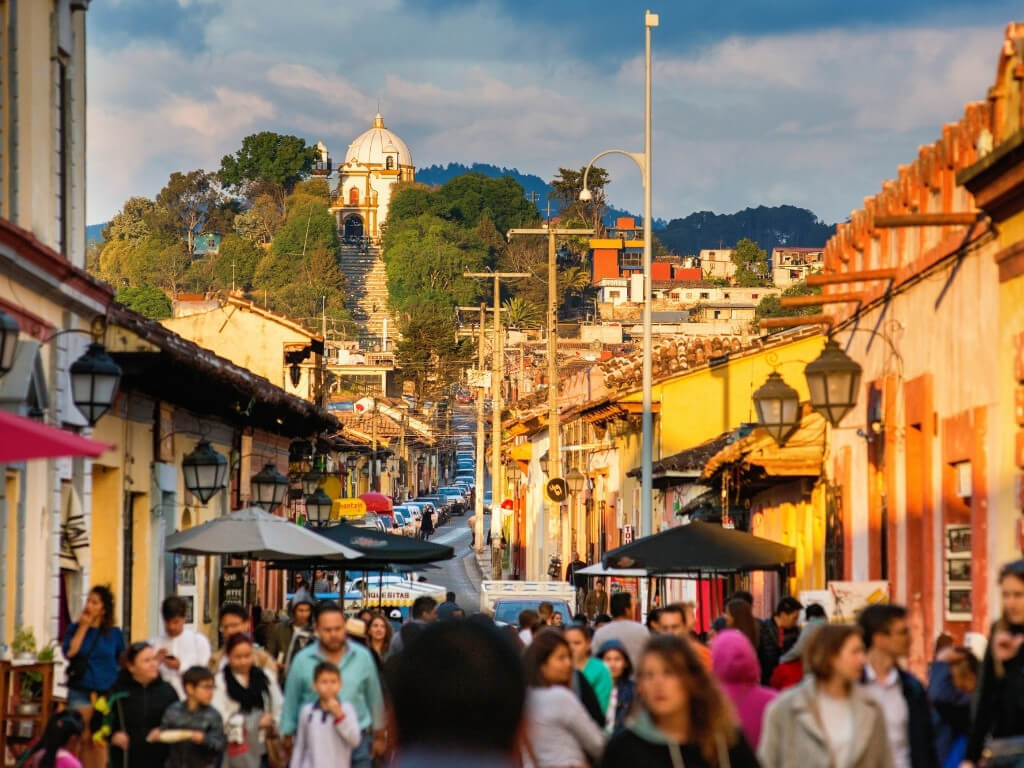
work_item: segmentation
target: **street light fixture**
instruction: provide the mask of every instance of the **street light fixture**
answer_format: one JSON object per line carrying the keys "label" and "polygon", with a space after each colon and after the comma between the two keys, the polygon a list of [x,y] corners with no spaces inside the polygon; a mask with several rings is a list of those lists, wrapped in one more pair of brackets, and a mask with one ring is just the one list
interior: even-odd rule
{"label": "street light fixture", "polygon": [[765,383],[752,395],[760,426],[771,435],[776,442],[781,446],[797,427],[800,421],[798,392],[787,384],[778,373],[773,371]]}
{"label": "street light fixture", "polygon": [[579,494],[583,489],[586,479],[585,475],[574,466],[567,474],[565,478],[568,486],[569,493],[574,496]]}
{"label": "street light fixture", "polygon": [[538,461],[539,467],[546,477],[549,473],[549,453],[545,452]]}
{"label": "street light fixture", "polygon": [[267,463],[261,471],[252,477],[251,483],[253,496],[252,501],[254,505],[270,513],[283,502],[289,486],[287,478],[280,474],[272,463]]}
{"label": "street light fixture", "polygon": [[805,374],[810,394],[811,406],[819,413],[835,428],[839,426],[844,416],[856,405],[862,370],[861,366],[847,355],[835,340],[829,339],[819,357],[805,367]]}
{"label": "street light fixture", "polygon": [[122,374],[122,370],[110,356],[103,345],[92,341],[84,355],[76,360],[70,367],[70,373],[73,402],[91,427],[95,425],[102,416],[112,405],[115,399]]}
{"label": "street light fixture", "polygon": [[13,367],[20,331],[17,321],[10,315],[0,310],[0,376],[6,374]]}
{"label": "street light fixture", "polygon": [[228,463],[226,457],[215,450],[204,437],[198,443],[193,451],[185,456],[182,461],[182,470],[186,489],[204,505],[213,497],[216,492],[226,486]]}
{"label": "street light fixture", "polygon": [[647,10],[644,17],[645,31],[645,143],[643,153],[628,152],[620,149],[607,150],[596,155],[585,168],[579,200],[586,202],[593,199],[587,184],[588,175],[593,163],[605,155],[620,154],[632,159],[641,170],[644,190],[643,231],[643,269],[644,279],[642,370],[641,479],[641,536],[653,534],[653,486],[652,481],[653,439],[652,392],[653,387],[652,326],[652,186],[651,176],[652,166],[652,124],[651,91],[652,72],[651,57],[651,30],[659,25],[659,15]]}
{"label": "street light fixture", "polygon": [[330,521],[333,501],[329,497],[322,488],[317,488],[313,493],[308,495],[305,500],[306,514],[307,519],[314,527],[325,527]]}
{"label": "street light fixture", "polygon": [[302,474],[301,478],[302,490],[303,494],[308,496],[315,493],[324,478],[324,474],[312,467],[310,470]]}

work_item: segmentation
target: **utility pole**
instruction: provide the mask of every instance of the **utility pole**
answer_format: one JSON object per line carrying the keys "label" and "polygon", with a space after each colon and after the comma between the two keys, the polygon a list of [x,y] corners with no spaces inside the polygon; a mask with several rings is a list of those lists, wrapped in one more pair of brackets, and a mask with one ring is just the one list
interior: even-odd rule
{"label": "utility pole", "polygon": [[[588,228],[559,228],[549,226],[539,229],[511,229],[508,233],[509,240],[514,235],[543,235],[548,237],[548,341],[547,345],[548,365],[548,479],[561,478],[559,434],[557,344],[558,333],[557,322],[558,303],[556,239],[558,235],[576,236],[593,235],[595,230]],[[538,517],[538,536],[541,544],[539,571],[540,578],[547,573],[549,550],[548,518],[543,514],[543,504]],[[550,502],[552,519],[560,522],[560,502]]]}
{"label": "utility pole", "polygon": [[[504,353],[501,341],[501,331],[500,280],[505,279],[517,279],[531,277],[533,273],[493,272],[484,273],[464,273],[464,277],[493,279],[493,289],[494,335],[492,341],[491,397],[492,401],[491,470],[492,496],[491,524],[490,528],[492,543],[492,578],[501,579],[501,557],[494,558],[493,541],[499,541],[501,536],[500,513],[502,476],[501,453],[501,382],[503,377]],[[482,498],[484,490],[481,485],[477,490],[482,512]]]}
{"label": "utility pole", "polygon": [[[485,392],[483,386],[477,386],[476,413],[475,468],[474,511],[474,548],[477,553],[482,551],[484,538],[483,531],[484,444],[485,440],[484,411]],[[485,363],[486,304],[480,303],[479,308],[467,307],[457,307],[462,311],[479,311],[478,340],[478,375],[482,375]]]}

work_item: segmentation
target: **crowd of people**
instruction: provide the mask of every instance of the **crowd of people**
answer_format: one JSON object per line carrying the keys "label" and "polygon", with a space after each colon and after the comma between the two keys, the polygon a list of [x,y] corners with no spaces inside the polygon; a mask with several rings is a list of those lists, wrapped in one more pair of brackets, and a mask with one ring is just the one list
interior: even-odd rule
{"label": "crowd of people", "polygon": [[287,621],[269,629],[266,649],[255,644],[247,609],[231,603],[220,608],[218,649],[185,625],[185,602],[172,595],[163,604],[164,631],[159,637],[127,646],[112,620],[113,595],[97,586],[63,642],[70,663],[68,709],[54,716],[24,763],[33,768],[94,766],[271,767],[474,766],[561,768],[648,766],[655,768],[957,768],[976,765],[988,748],[990,765],[1021,765],[1014,737],[1024,737],[1024,560],[1007,565],[999,575],[1002,612],[989,637],[970,638],[962,647],[940,636],[926,685],[902,666],[911,645],[906,609],[894,604],[871,605],[861,612],[856,624],[830,623],[819,606],[805,606],[786,596],[766,620],[755,619],[750,594],[735,593],[709,632],[698,636],[692,604],[669,605],[649,612],[646,626],[635,621],[630,593],[611,594],[606,613],[561,625],[550,603],[521,613],[518,626],[497,626],[485,613],[465,616],[450,593],[444,604],[421,596],[406,623],[369,610],[347,619],[336,602],[293,602]]}

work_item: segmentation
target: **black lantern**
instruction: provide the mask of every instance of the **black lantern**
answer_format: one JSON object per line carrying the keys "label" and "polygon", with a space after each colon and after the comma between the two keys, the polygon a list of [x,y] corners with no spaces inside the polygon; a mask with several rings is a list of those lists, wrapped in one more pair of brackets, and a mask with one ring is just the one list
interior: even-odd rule
{"label": "black lantern", "polygon": [[542,472],[546,475],[548,475],[549,469],[549,452],[546,451],[540,458],[538,461],[539,466]]}
{"label": "black lantern", "polygon": [[579,494],[583,489],[586,479],[585,475],[574,467],[567,473],[565,478],[570,494],[575,495]]}
{"label": "black lantern", "polygon": [[332,501],[322,488],[317,488],[314,492],[306,497],[305,502],[306,512],[307,518],[311,524],[318,527],[325,526],[330,520],[332,508]]}
{"label": "black lantern", "polygon": [[13,366],[19,337],[19,325],[13,317],[0,310],[0,377],[10,371]]}
{"label": "black lantern", "polygon": [[70,365],[70,373],[73,402],[90,426],[94,426],[114,402],[122,373],[121,369],[109,355],[103,345],[93,342],[89,346],[85,354]]}
{"label": "black lantern", "polygon": [[819,357],[805,367],[805,372],[812,407],[826,419],[833,427],[838,427],[844,416],[855,406],[861,379],[862,367],[844,352],[836,341],[829,339]]}
{"label": "black lantern", "polygon": [[517,461],[513,459],[507,463],[507,474],[511,483],[518,483],[522,476],[522,472]]}
{"label": "black lantern", "polygon": [[788,385],[777,372],[772,372],[765,383],[753,394],[753,398],[760,426],[768,432],[778,444],[782,445],[797,427],[800,421],[799,395],[796,390]]}
{"label": "black lantern", "polygon": [[324,474],[315,469],[311,469],[301,475],[301,481],[303,494],[308,496],[315,493],[324,478]]}
{"label": "black lantern", "polygon": [[252,503],[268,512],[272,512],[284,500],[289,484],[287,478],[280,474],[272,463],[267,463],[261,471],[252,477],[251,483],[252,489]]}
{"label": "black lantern", "polygon": [[199,441],[194,450],[183,458],[182,469],[186,489],[203,504],[207,503],[217,491],[225,487],[227,478],[228,466],[226,457],[215,450],[205,438]]}
{"label": "black lantern", "polygon": [[349,454],[345,460],[346,465],[350,473],[351,472],[356,469],[358,462],[358,457],[354,454]]}

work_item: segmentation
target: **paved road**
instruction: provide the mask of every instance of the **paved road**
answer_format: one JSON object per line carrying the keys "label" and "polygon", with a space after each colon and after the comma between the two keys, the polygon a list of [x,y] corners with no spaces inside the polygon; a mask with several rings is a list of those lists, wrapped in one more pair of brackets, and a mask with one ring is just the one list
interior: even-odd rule
{"label": "paved road", "polygon": [[444,586],[456,593],[456,601],[468,614],[479,610],[479,571],[470,548],[470,534],[466,522],[468,516],[452,517],[451,522],[443,527],[431,538],[431,542],[452,546],[456,551],[453,559],[435,564],[439,570],[432,570],[425,572],[428,581]]}

